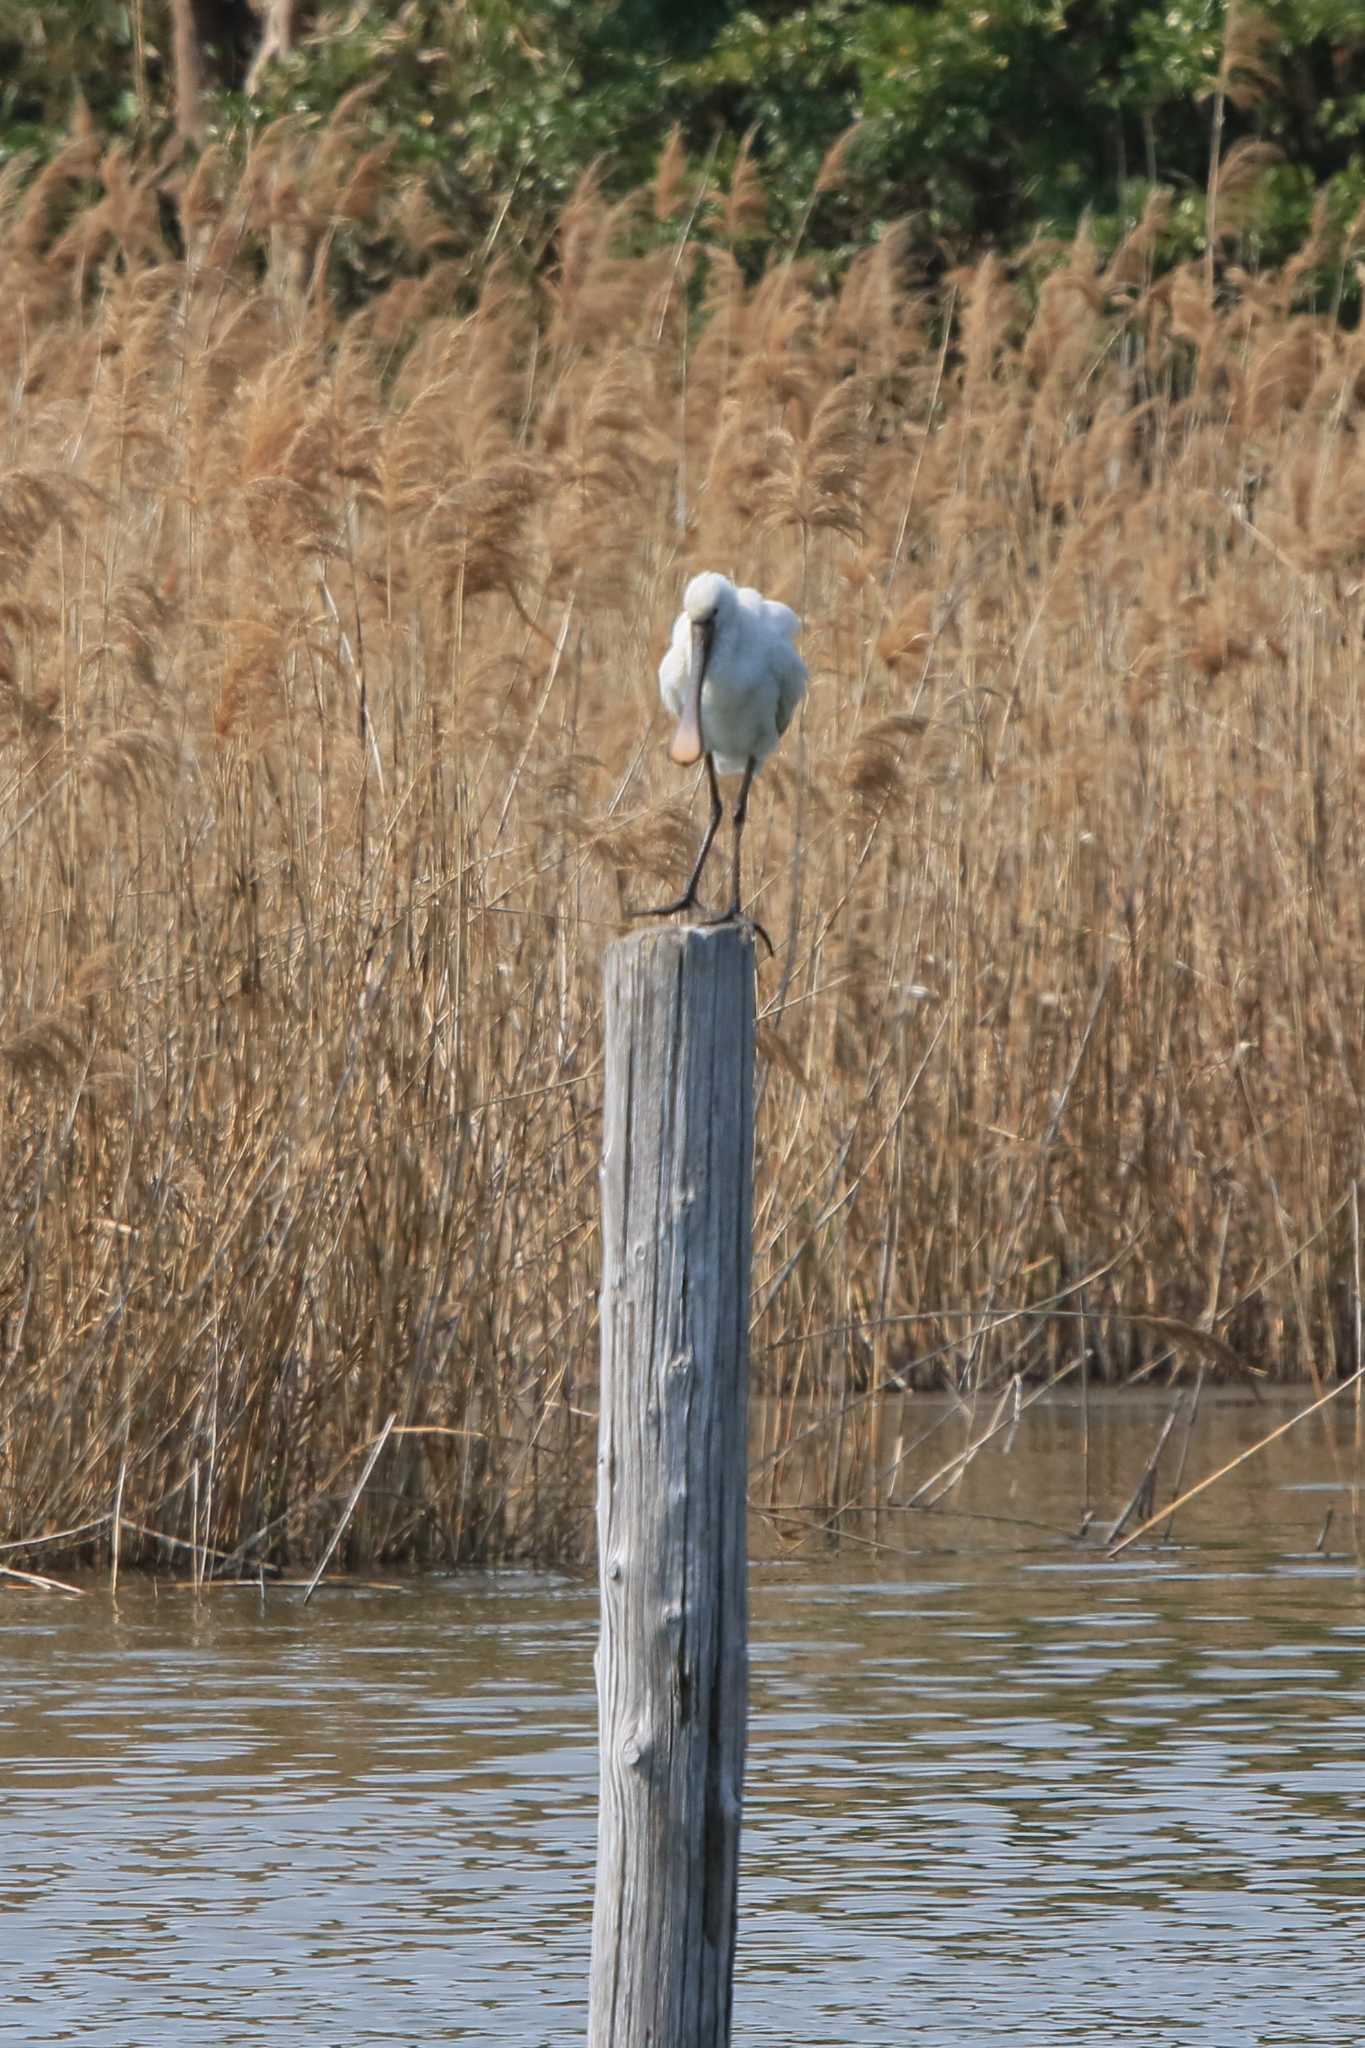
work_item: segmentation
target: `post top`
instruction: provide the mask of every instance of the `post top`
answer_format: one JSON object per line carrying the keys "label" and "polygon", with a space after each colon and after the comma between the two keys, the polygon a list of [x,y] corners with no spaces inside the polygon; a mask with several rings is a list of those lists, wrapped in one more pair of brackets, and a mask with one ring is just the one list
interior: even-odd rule
{"label": "post top", "polygon": [[722,951],[733,949],[752,958],[754,951],[754,928],[742,921],[736,920],[718,924],[697,923],[637,926],[609,943],[608,951],[644,952],[661,947],[671,952],[682,951],[693,945],[717,948]]}

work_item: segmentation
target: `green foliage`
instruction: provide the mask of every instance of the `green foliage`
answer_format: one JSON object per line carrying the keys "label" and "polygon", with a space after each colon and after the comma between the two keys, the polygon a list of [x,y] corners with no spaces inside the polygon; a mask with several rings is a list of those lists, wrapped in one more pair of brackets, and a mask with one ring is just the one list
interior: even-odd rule
{"label": "green foliage", "polygon": [[[322,6],[294,56],[271,66],[255,102],[224,89],[212,104],[215,135],[230,140],[281,114],[322,124],[346,95],[366,89],[366,120],[402,165],[422,166],[450,210],[474,233],[505,217],[533,248],[585,169],[597,161],[611,189],[627,190],[649,178],[665,133],[676,121],[692,151],[712,157],[722,180],[748,132],[768,194],[768,232],[837,259],[895,217],[913,221],[925,250],[959,257],[986,242],[1017,248],[1038,234],[1068,233],[1087,215],[1102,245],[1129,226],[1152,181],[1173,189],[1173,250],[1201,247],[1212,166],[1249,139],[1272,146],[1217,219],[1269,260],[1301,240],[1323,189],[1333,223],[1346,225],[1365,191],[1365,25],[1358,0],[1262,0],[1262,12],[1230,11],[1225,0],[963,0],[812,0],[805,6],[706,0],[683,10],[662,0],[407,0],[396,6]],[[63,0],[36,10],[27,0],[0,0],[0,158],[22,147],[51,148],[82,100],[103,129],[164,139],[172,119],[170,0]],[[815,196],[822,162],[853,123],[861,124],[838,176]],[[242,0],[244,34],[257,32]]]}
{"label": "green foliage", "polygon": [[83,101],[98,121],[115,131],[133,126],[138,117],[137,89],[140,70],[130,7],[107,0],[65,0],[65,4],[35,7],[26,0],[0,0],[0,157],[22,148],[50,149],[66,130],[76,105]]}

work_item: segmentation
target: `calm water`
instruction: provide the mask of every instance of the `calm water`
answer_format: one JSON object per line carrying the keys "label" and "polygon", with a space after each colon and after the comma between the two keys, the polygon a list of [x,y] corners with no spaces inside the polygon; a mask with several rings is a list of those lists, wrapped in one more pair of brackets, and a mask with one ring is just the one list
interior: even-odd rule
{"label": "calm water", "polygon": [[[1112,1562],[1065,1545],[981,1550],[972,1520],[912,1521],[897,1541],[923,1554],[874,1567],[863,1553],[760,1565],[753,1580],[754,1679],[735,2042],[980,2048],[984,2044],[1237,2048],[1365,2042],[1365,1579],[1351,1555],[1353,1480],[1315,1422],[1214,1491],[1174,1544]],[[503,1576],[322,1595],[305,1611],[291,1593],[190,1592],[140,1583],[72,1598],[0,1594],[0,2041],[119,2048],[348,2048],[360,2043],[575,2042],[584,2035],[595,1797],[594,1592],[567,1579]],[[975,1479],[982,1497],[1054,1520],[1077,1505],[1076,1422],[1055,1418]],[[1153,1432],[1127,1418],[1122,1445],[1093,1437],[1092,1499],[1139,1471]],[[1235,1410],[1196,1446],[1187,1479],[1269,1427],[1275,1413]],[[1328,1504],[1337,1510],[1324,1555],[1314,1550]]]}

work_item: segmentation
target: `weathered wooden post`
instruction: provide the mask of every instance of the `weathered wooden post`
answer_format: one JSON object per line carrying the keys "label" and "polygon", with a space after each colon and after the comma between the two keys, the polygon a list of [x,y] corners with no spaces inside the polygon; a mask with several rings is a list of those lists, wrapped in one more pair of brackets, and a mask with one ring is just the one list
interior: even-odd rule
{"label": "weathered wooden post", "polygon": [[754,972],[752,935],[734,925],[641,931],[611,946],[606,957],[606,1045],[598,1520],[602,1626],[597,1663],[600,1717],[601,1793],[588,2048],[729,2048],[747,1693],[746,1429],[753,1108]]}

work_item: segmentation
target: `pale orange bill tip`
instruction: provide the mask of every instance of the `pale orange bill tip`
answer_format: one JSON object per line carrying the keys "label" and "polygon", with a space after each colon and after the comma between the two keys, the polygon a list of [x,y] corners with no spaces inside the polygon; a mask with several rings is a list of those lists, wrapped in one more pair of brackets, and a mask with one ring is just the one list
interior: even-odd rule
{"label": "pale orange bill tip", "polygon": [[695,718],[684,717],[680,722],[670,745],[670,757],[676,765],[687,766],[694,765],[701,759],[703,751],[700,732]]}

